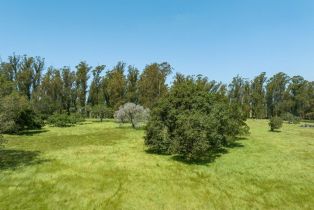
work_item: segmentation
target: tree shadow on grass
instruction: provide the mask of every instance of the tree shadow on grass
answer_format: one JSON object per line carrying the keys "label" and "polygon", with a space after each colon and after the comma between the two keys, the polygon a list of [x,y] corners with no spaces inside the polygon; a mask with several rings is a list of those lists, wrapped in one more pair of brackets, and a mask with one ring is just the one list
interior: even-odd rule
{"label": "tree shadow on grass", "polygon": [[[180,155],[172,155],[171,158],[173,160],[181,162],[185,164],[194,165],[206,165],[213,162],[218,158],[222,156],[223,154],[227,154],[229,151],[229,149],[236,148],[241,148],[245,146],[240,142],[238,141],[247,140],[247,138],[245,137],[238,137],[235,141],[224,147],[216,149],[212,151],[211,151],[205,156],[201,158],[197,159],[192,159],[194,160],[188,159]],[[150,149],[146,150],[146,153],[153,154],[163,155],[167,155],[169,154],[165,154],[159,153],[153,150],[148,150]]]}
{"label": "tree shadow on grass", "polygon": [[28,130],[22,131],[16,134],[19,135],[23,136],[23,135],[27,136],[31,136],[47,132],[49,131],[45,129],[42,129],[38,130]]}
{"label": "tree shadow on grass", "polygon": [[272,130],[274,131],[269,130],[269,132],[274,133],[281,133],[283,131],[279,130]]}
{"label": "tree shadow on grass", "polygon": [[225,148],[220,148],[213,151],[210,151],[207,155],[201,158],[197,159],[188,159],[182,156],[178,155],[172,156],[171,159],[181,162],[185,164],[192,165],[206,165],[213,162],[218,158],[224,154],[228,153],[228,150]]}
{"label": "tree shadow on grass", "polygon": [[146,127],[144,126],[134,127],[134,128],[130,125],[124,125],[120,126],[120,125],[115,128],[123,130],[125,129],[126,130],[132,129],[131,130],[133,129],[134,130],[146,130]]}
{"label": "tree shadow on grass", "polygon": [[13,169],[13,170],[21,166],[26,166],[40,164],[44,162],[48,162],[50,160],[41,159],[39,158],[40,152],[38,151],[32,151],[18,150],[14,150],[0,149],[0,170]]}

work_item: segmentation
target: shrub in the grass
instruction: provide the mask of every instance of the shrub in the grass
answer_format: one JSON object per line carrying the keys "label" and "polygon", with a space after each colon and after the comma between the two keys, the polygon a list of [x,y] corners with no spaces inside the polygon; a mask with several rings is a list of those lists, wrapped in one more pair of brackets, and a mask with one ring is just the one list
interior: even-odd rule
{"label": "shrub in the grass", "polygon": [[137,127],[140,122],[143,122],[147,120],[149,115],[149,109],[145,109],[145,108],[139,105],[137,105],[133,103],[127,103],[122,106],[120,106],[119,110],[115,112],[114,117],[119,123],[124,123],[128,122],[131,123],[133,128]]}
{"label": "shrub in the grass", "polygon": [[92,109],[92,113],[93,117],[98,118],[99,118],[102,123],[103,119],[108,118],[113,118],[114,113],[112,108],[109,107],[105,105],[99,104],[100,105],[95,105]]}
{"label": "shrub in the grass", "polygon": [[47,123],[53,126],[58,127],[66,127],[74,125],[80,122],[84,121],[84,119],[80,114],[76,113],[70,115],[66,114],[54,114],[50,116],[47,120]]}
{"label": "shrub in the grass", "polygon": [[2,146],[3,148],[3,144],[5,143],[5,140],[2,134],[0,134],[0,150]]}
{"label": "shrub in the grass", "polygon": [[314,112],[310,112],[305,115],[305,119],[310,120],[314,120]]}
{"label": "shrub in the grass", "polygon": [[189,160],[201,159],[205,157],[210,153],[233,142],[237,135],[248,133],[248,127],[245,122],[245,118],[241,111],[240,107],[236,105],[230,105],[227,100],[225,95],[214,91],[210,91],[210,85],[205,78],[201,78],[196,79],[192,77],[180,77],[174,81],[174,84],[167,95],[161,99],[152,111],[147,127],[145,139],[145,143],[149,149],[159,153],[163,153],[179,155]]}
{"label": "shrub in the grass", "polygon": [[270,130],[273,131],[274,131],[281,128],[283,123],[283,122],[282,118],[278,117],[275,116],[275,117],[270,118],[269,122]]}
{"label": "shrub in the grass", "polygon": [[291,124],[296,124],[300,123],[301,120],[300,117],[298,117],[288,112],[283,114],[282,113],[281,118],[285,121],[286,121]]}
{"label": "shrub in the grass", "polygon": [[68,116],[70,120],[70,123],[74,125],[75,124],[80,123],[85,121],[85,119],[81,114],[77,113],[71,113],[73,114],[69,115]]}
{"label": "shrub in the grass", "polygon": [[22,96],[17,93],[13,93],[0,99],[0,132],[5,133],[17,133],[24,130],[33,129],[39,129],[43,126],[43,122],[37,114],[33,110],[29,102],[26,97]]}

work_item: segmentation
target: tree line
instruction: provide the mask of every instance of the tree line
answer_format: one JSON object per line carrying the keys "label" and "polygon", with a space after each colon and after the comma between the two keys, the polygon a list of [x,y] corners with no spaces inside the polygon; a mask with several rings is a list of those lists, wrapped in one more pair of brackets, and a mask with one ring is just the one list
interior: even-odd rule
{"label": "tree line", "polygon": [[[18,130],[35,127],[40,127],[40,120],[45,120],[55,113],[66,114],[77,113],[85,117],[91,117],[93,113],[99,116],[113,117],[113,113],[122,105],[128,102],[141,105],[151,110],[159,100],[169,93],[169,87],[166,81],[168,76],[172,73],[172,67],[168,62],[148,64],[141,72],[135,67],[119,61],[112,69],[107,69],[105,65],[100,65],[93,67],[84,61],[75,66],[74,70],[67,66],[60,68],[46,67],[44,58],[39,57],[21,56],[14,54],[0,64],[0,95],[1,99],[0,112],[0,122],[5,131]],[[234,77],[230,84],[225,84],[199,76],[199,80],[206,84],[208,91],[226,96],[229,103],[238,105],[246,117],[259,119],[282,115],[288,113],[303,119],[314,119],[314,82],[305,80],[302,76],[296,76],[290,77],[281,71],[268,79],[264,72],[250,80],[238,76]],[[178,73],[172,85],[179,82],[186,77]],[[11,128],[18,121],[22,125],[18,128]]]}

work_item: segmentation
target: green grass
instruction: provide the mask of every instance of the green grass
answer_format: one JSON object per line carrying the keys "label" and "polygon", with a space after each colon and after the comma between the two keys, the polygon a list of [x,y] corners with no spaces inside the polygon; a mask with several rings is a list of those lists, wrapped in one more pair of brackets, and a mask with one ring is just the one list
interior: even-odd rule
{"label": "green grass", "polygon": [[134,130],[128,127],[121,127],[113,122],[105,122],[101,123],[88,121],[82,125],[66,128],[57,128],[47,127],[40,132],[32,132],[17,136],[6,136],[8,142],[4,149],[0,151],[0,209],[127,209],[308,209],[312,209],[314,202],[314,129],[285,124],[280,132],[268,132],[267,121],[257,120],[250,120],[251,135],[232,148],[211,162],[200,164],[189,164],[176,160],[171,156],[151,154],[147,153],[143,144],[144,130]]}

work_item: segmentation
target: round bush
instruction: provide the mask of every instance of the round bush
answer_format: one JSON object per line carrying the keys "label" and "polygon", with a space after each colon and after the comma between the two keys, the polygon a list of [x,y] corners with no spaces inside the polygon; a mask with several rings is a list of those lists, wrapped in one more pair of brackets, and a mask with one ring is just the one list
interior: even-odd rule
{"label": "round bush", "polygon": [[201,159],[207,156],[210,152],[227,145],[234,141],[237,135],[248,133],[248,128],[245,123],[245,119],[238,106],[230,106],[224,95],[217,93],[208,91],[208,83],[203,80],[196,80],[191,77],[186,77],[174,82],[174,84],[167,95],[159,101],[157,105],[152,111],[147,127],[145,139],[145,143],[149,149],[159,153],[163,153],[179,155],[189,160]]}
{"label": "round bush", "polygon": [[281,128],[283,123],[283,120],[279,117],[272,117],[269,122],[270,130],[273,131],[274,131]]}

